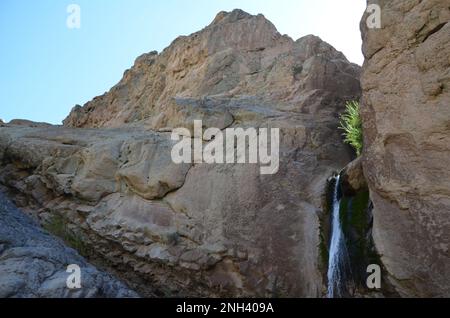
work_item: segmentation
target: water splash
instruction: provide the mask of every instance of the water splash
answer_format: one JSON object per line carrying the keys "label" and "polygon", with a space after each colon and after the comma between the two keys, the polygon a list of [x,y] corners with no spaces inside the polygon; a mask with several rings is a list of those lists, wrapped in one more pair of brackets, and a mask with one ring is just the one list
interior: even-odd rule
{"label": "water splash", "polygon": [[350,270],[349,256],[341,223],[340,214],[340,176],[337,176],[335,180],[336,181],[333,193],[332,216],[332,222],[331,240],[329,252],[329,260],[327,278],[328,276],[328,287],[327,298],[338,298],[345,297],[347,293],[347,283],[349,278]]}

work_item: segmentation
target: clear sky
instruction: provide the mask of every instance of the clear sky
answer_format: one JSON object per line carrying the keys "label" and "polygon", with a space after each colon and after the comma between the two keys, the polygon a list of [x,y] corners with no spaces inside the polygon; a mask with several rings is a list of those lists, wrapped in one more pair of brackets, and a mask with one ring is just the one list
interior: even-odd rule
{"label": "clear sky", "polygon": [[[199,30],[210,23],[219,11],[240,8],[252,14],[262,13],[274,23],[280,33],[287,34],[295,39],[308,34],[317,35],[345,54],[350,61],[361,64],[363,60],[361,52],[361,39],[359,29],[359,21],[365,8],[366,0],[163,0],[0,0],[0,118],[6,121],[16,118],[22,118],[59,124],[75,104],[81,105],[108,90],[121,79],[124,71],[133,65],[135,58],[143,53],[154,50],[161,51],[180,35],[187,35]],[[66,10],[69,4],[78,4],[81,9],[81,29],[69,29],[66,24],[68,14]]]}

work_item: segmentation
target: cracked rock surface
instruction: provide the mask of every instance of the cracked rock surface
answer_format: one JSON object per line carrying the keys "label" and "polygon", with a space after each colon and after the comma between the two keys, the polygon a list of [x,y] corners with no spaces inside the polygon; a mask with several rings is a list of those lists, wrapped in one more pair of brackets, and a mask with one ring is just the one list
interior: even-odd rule
{"label": "cracked rock surface", "polygon": [[[307,297],[324,295],[325,284],[321,270],[319,220],[323,214],[327,178],[351,161],[351,153],[342,142],[338,116],[343,110],[345,101],[360,97],[359,67],[349,62],[344,55],[317,37],[307,36],[295,41],[278,33],[274,26],[261,15],[255,16],[237,10],[227,13],[220,13],[211,24],[199,32],[177,39],[161,53],[152,52],[139,57],[120,82],[107,93],[73,109],[61,127],[45,127],[24,122],[16,122],[0,127],[0,182],[8,187],[17,204],[33,210],[42,223],[50,225],[55,217],[60,219],[112,269],[144,295],[173,296],[278,296]],[[203,121],[204,128],[267,127],[280,128],[280,169],[276,175],[261,175],[258,164],[174,164],[171,159],[172,142],[169,133],[180,126],[191,130],[195,119]]]}
{"label": "cracked rock surface", "polygon": [[[137,297],[138,295],[124,284],[109,274],[99,270],[90,264],[74,250],[65,246],[60,240],[55,238],[42,229],[28,216],[18,209],[0,191],[0,298],[10,297],[29,298],[39,297],[54,298],[81,298],[102,297],[106,298],[127,297]],[[81,268],[81,289],[67,289],[66,281],[70,274],[66,272],[67,266],[74,263]]]}
{"label": "cracked rock surface", "polygon": [[375,244],[388,273],[388,278],[402,297],[450,297],[450,291],[450,168],[450,40],[450,9],[448,0],[411,1],[407,0],[390,1],[386,0],[369,1],[381,7],[382,29],[367,29],[364,22],[367,16],[363,16],[362,29],[364,43],[363,49],[366,60],[363,69],[361,84],[363,89],[362,114],[365,138],[365,152],[363,156],[364,173],[369,185],[374,206],[373,215],[374,219],[373,232]]}

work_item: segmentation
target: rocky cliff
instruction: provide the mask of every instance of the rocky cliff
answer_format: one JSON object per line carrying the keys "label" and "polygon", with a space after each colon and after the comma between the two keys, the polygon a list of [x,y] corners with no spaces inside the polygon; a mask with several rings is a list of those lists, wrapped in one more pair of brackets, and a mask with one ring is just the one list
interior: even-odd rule
{"label": "rocky cliff", "polygon": [[[321,263],[324,243],[320,239],[320,219],[324,217],[327,178],[351,160],[351,154],[343,143],[338,128],[338,115],[343,109],[344,101],[360,97],[359,67],[348,62],[342,54],[315,36],[307,36],[295,41],[279,34],[273,25],[261,15],[253,16],[239,10],[220,13],[209,26],[199,32],[177,39],[160,54],[154,52],[141,56],[118,84],[108,92],[83,106],[76,106],[64,122],[64,127],[37,127],[25,122],[15,122],[0,128],[0,182],[8,187],[15,202],[37,216],[44,225],[54,224],[56,219],[87,247],[89,254],[123,278],[145,296],[322,296],[326,290],[323,276],[325,264]],[[191,128],[194,119],[202,119],[204,127],[280,127],[280,169],[276,175],[260,175],[259,166],[251,164],[174,164],[170,156],[171,146],[170,131],[177,127]]]}
{"label": "rocky cliff", "polygon": [[291,112],[313,115],[317,113],[335,111],[333,107],[327,107],[338,101],[359,95],[359,67],[348,62],[344,55],[316,37],[311,35],[295,41],[278,33],[274,25],[262,15],[254,16],[240,10],[219,13],[212,23],[202,30],[189,36],[179,37],[161,53],[153,52],[140,56],[132,68],[125,72],[123,79],[107,93],[81,107],[77,105],[63,123],[68,127],[119,127],[126,124],[143,128],[166,131],[172,128],[192,125],[193,119],[203,119],[205,126],[223,128],[241,122],[258,124],[268,117],[278,119]]}
{"label": "rocky cliff", "polygon": [[374,219],[373,232],[375,245],[387,270],[389,279],[401,296],[429,297],[450,296],[450,223],[449,219],[450,203],[450,59],[450,9],[448,0],[408,1],[377,0],[368,2],[377,4],[381,7],[382,29],[368,29],[365,23],[367,16],[362,19],[363,49],[366,60],[362,75],[363,101],[362,105],[364,126],[365,144],[363,159],[364,172],[370,188],[370,195],[374,205],[373,215]]}

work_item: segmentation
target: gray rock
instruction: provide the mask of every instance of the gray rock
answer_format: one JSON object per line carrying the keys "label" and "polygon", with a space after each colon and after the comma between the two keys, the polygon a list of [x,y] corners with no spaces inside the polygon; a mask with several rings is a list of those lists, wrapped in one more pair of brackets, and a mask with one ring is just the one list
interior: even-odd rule
{"label": "gray rock", "polygon": [[[48,298],[70,298],[103,297],[107,298],[120,297],[139,297],[136,293],[129,289],[126,285],[107,273],[100,271],[90,264],[74,250],[65,246],[60,240],[53,237],[42,229],[28,216],[18,209],[0,192],[0,298],[10,297],[27,298],[43,297]],[[70,274],[66,272],[69,264],[77,264],[81,270],[81,289],[67,289],[66,281]]]}

